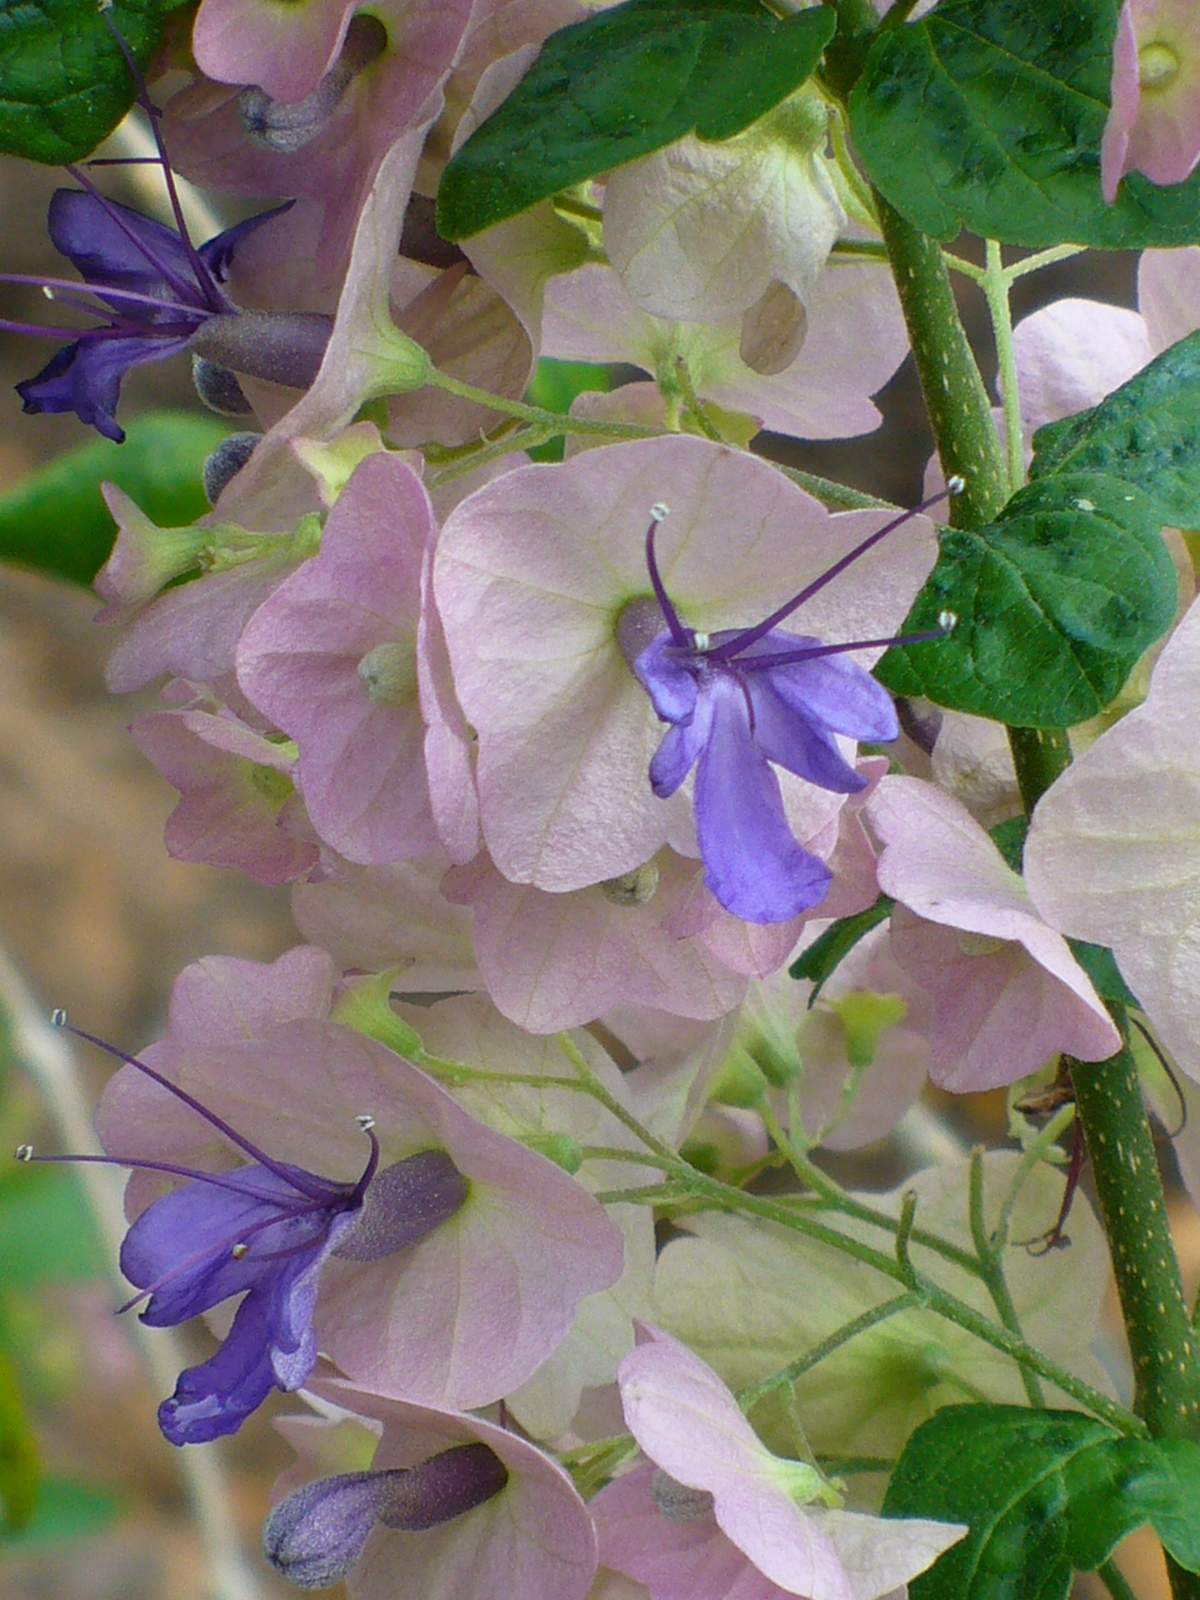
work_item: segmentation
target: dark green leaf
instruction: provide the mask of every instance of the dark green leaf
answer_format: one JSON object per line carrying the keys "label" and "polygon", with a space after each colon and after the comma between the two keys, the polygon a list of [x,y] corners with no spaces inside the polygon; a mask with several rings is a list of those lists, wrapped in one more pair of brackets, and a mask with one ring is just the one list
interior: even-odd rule
{"label": "dark green leaf", "polygon": [[1140,656],[1174,621],[1177,593],[1174,569],[1159,531],[1163,517],[1155,501],[1131,484],[1099,473],[1071,472],[1035,481],[1016,494],[995,522],[981,530],[941,529],[939,559],[905,622],[903,632],[932,630],[945,610],[957,616],[957,625],[947,638],[890,650],[876,669],[877,677],[898,694],[926,696],[940,705],[1024,727],[1066,727],[1098,714],[1118,693]]}
{"label": "dark green leaf", "polygon": [[[134,102],[135,85],[121,51],[95,0],[0,0],[0,150],[40,162],[59,165],[86,156],[112,131]],[[116,0],[109,14],[140,66],[144,69],[160,38],[163,15],[177,7],[182,0]]]}
{"label": "dark green leaf", "polygon": [[1066,471],[1095,471],[1114,474],[1144,490],[1158,501],[1165,524],[1188,529],[1200,529],[1200,330],[1172,346],[1094,408],[1040,430],[1035,437],[1035,455],[1030,474],[1034,479]]}
{"label": "dark green leaf", "polygon": [[1075,0],[1069,5],[1037,0],[944,0],[923,20],[884,33],[876,40],[850,102],[854,143],[875,185],[912,224],[938,238],[953,238],[961,226],[1003,242],[1041,248],[1065,241],[1108,248],[1180,245],[1200,240],[1200,172],[1183,184],[1158,188],[1136,172],[1125,177],[1113,207],[1104,204],[1099,185],[1100,143],[1109,108],[1109,84],[1119,0]]}
{"label": "dark green leaf", "polygon": [[1029,826],[1028,818],[1022,814],[1004,821],[989,830],[989,835],[1012,871],[1020,874],[1023,869],[1023,849]]}
{"label": "dark green leaf", "polygon": [[522,211],[543,198],[654,151],[693,131],[711,141],[730,138],[770,111],[810,75],[835,28],[834,12],[821,5],[779,19],[756,0],[628,0],[550,35],[530,69],[506,101],[468,138],[446,167],[438,192],[437,231],[448,240],[465,238]]}
{"label": "dark green leaf", "polygon": [[100,439],[79,446],[22,481],[0,498],[0,557],[89,587],[111,550],[116,529],[100,495],[99,484],[107,479],[125,490],[156,524],[164,527],[188,525],[209,509],[199,480],[204,460],[229,429],[218,420],[181,412],[146,413],[130,422],[123,445]]}
{"label": "dark green leaf", "polygon": [[971,1532],[910,1585],[910,1600],[1067,1600],[1074,1570],[1089,1570],[1104,1561],[1121,1538],[1148,1519],[1148,1510],[1137,1500],[1137,1487],[1148,1474],[1162,1474],[1156,1447],[1148,1441],[1119,1436],[1101,1423],[1080,1413],[997,1405],[966,1405],[945,1407],[912,1434],[890,1482],[883,1508],[884,1515],[928,1518],[968,1523]]}
{"label": "dark green leaf", "polygon": [[29,1523],[34,1513],[40,1472],[39,1457],[33,1432],[24,1407],[13,1370],[4,1352],[0,1349],[0,1531],[6,1534],[18,1531]]}
{"label": "dark green leaf", "polygon": [[0,1178],[0,1282],[7,1288],[26,1288],[50,1281],[95,1277],[100,1269],[101,1255],[91,1219],[75,1174],[60,1166],[15,1165]]}
{"label": "dark green leaf", "polygon": [[42,1480],[34,1513],[29,1523],[14,1537],[5,1539],[3,1547],[7,1554],[48,1546],[95,1534],[111,1523],[118,1509],[118,1501],[112,1496],[57,1477]]}
{"label": "dark green leaf", "polygon": [[1179,1565],[1192,1572],[1200,1572],[1200,1444],[1190,1440],[1166,1439],[1157,1442],[1158,1462],[1155,1470],[1147,1470],[1131,1488],[1164,1546]]}
{"label": "dark green leaf", "polygon": [[803,951],[789,969],[789,975],[794,979],[809,979],[815,986],[807,1002],[810,1009],[828,978],[853,947],[873,928],[890,916],[896,901],[884,894],[880,894],[874,905],[861,912],[837,920]]}

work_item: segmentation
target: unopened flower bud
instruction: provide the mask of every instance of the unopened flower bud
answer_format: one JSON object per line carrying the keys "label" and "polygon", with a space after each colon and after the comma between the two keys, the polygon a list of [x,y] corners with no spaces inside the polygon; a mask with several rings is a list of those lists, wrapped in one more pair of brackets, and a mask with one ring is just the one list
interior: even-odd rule
{"label": "unopened flower bud", "polygon": [[205,460],[202,469],[202,485],[209,504],[215,505],[225,487],[247,463],[261,437],[259,433],[244,431],[228,435]]}
{"label": "unopened flower bud", "polygon": [[253,410],[234,372],[200,356],[193,354],[193,383],[198,397],[208,409],[225,416],[240,416],[250,414]]}
{"label": "unopened flower bud", "polygon": [[351,1473],[312,1482],[285,1499],[271,1512],[263,1531],[264,1554],[272,1566],[297,1587],[308,1589],[328,1587],[349,1573],[376,1524],[413,1533],[437,1527],[487,1502],[504,1489],[509,1474],[497,1455],[487,1446],[479,1442],[447,1448],[414,1468]]}

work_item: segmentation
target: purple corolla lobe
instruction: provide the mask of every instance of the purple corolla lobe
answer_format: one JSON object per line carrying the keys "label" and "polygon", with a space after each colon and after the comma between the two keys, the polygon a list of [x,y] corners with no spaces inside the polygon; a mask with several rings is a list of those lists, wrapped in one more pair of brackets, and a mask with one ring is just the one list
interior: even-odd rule
{"label": "purple corolla lobe", "polygon": [[654,554],[655,517],[647,536],[647,559],[655,594],[667,626],[630,663],[661,721],[671,724],[650,764],[651,787],[660,799],[673,795],[695,765],[695,825],[708,888],[725,909],[749,923],[784,922],[823,901],[833,876],[823,860],[801,847],[789,827],[775,764],[820,788],[845,795],[861,791],[867,782],[837,749],[836,734],[869,741],[892,741],[900,732],[891,698],[866,670],[839,654],[851,646],[827,646],[816,638],[790,633],[776,626],[814,587],[754,628],[702,634],[685,627],[665,592]]}
{"label": "purple corolla lobe", "polygon": [[72,261],[91,290],[108,312],[108,321],[80,332],[73,342],[58,351],[38,375],[17,385],[26,413],[73,411],[107,438],[120,442],[125,436],[114,416],[122,377],[130,367],[165,358],[185,348],[195,331],[213,316],[237,314],[221,287],[238,242],[276,212],[247,219],[194,249],[176,231],[93,192],[63,188],[53,193],[48,214],[48,233],[57,250]]}

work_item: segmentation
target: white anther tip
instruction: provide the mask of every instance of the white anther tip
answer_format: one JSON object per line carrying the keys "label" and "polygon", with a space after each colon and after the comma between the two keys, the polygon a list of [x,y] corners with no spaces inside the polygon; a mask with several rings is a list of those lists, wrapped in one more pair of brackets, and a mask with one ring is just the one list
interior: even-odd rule
{"label": "white anther tip", "polygon": [[233,1245],[230,1253],[232,1258],[239,1260],[245,1257],[249,1252],[249,1245],[243,1241]]}
{"label": "white anther tip", "polygon": [[947,488],[948,492],[952,497],[961,494],[964,490],[966,486],[966,479],[960,475],[952,475],[947,481]]}
{"label": "white anther tip", "polygon": [[355,1117],[356,1123],[362,1132],[367,1132],[373,1130],[376,1125],[375,1118],[369,1114],[361,1114]]}
{"label": "white anther tip", "polygon": [[34,1147],[30,1144],[19,1144],[14,1151],[14,1159],[23,1162],[29,1162],[33,1160],[34,1156]]}
{"label": "white anther tip", "polygon": [[938,625],[944,632],[948,633],[953,631],[957,627],[959,619],[956,613],[948,610],[945,610],[939,613],[938,620]]}
{"label": "white anther tip", "polygon": [[57,1008],[51,1012],[50,1020],[52,1025],[57,1028],[67,1027],[68,1023],[68,1015],[65,1009]]}
{"label": "white anther tip", "polygon": [[653,505],[650,509],[650,517],[654,522],[659,523],[664,520],[670,513],[670,509],[665,503],[659,502]]}

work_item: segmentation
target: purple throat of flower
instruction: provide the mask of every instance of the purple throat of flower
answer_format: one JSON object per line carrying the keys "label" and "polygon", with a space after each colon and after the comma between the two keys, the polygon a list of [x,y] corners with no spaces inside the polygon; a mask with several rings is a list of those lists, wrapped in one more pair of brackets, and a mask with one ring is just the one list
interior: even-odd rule
{"label": "purple throat of flower", "polygon": [[185,349],[234,371],[297,388],[307,388],[317,375],[333,319],[313,314],[242,312],[222,289],[238,245],[254,230],[291,207],[292,201],[242,222],[197,247],[191,240],[158,122],[161,113],[151,100],[132,54],[107,12],[103,13],[129,65],[157,147],[157,156],[93,160],[88,166],[155,164],[161,167],[175,227],[169,228],[103,196],[80,166],[65,167],[81,188],[57,190],[51,199],[48,222],[52,243],[79,271],[84,281],[22,274],[0,274],[0,282],[38,287],[55,302],[100,318],[98,326],[78,328],[0,319],[0,329],[21,334],[70,340],[36,376],[17,385],[26,413],[74,413],[115,443],[125,436],[114,416],[122,377],[131,367],[163,359]]}
{"label": "purple throat of flower", "polygon": [[944,492],[884,524],[760,623],[707,635],[686,626],[669,595],[658,562],[655,539],[668,507],[653,506],[644,549],[654,600],[631,601],[616,624],[619,647],[668,730],[649,766],[650,785],[658,798],[670,798],[695,766],[694,812],[706,884],[720,904],[744,921],[763,924],[789,920],[822,904],[833,877],[825,862],[804,848],[790,831],[776,766],[820,788],[843,794],[860,793],[868,781],[845,760],[835,741],[839,735],[873,743],[895,740],[901,730],[891,698],[866,669],[846,659],[852,652],[927,642],[947,636],[958,619],[944,612],[934,630],[835,644],[785,631],[780,624],[900,526],[965,485],[955,477]]}
{"label": "purple throat of flower", "polygon": [[153,1326],[174,1326],[246,1290],[225,1343],[212,1359],[182,1373],[175,1393],[159,1409],[160,1427],[173,1444],[197,1443],[234,1431],[274,1388],[293,1390],[305,1381],[318,1354],[311,1320],[320,1265],[331,1254],[359,1263],[374,1262],[415,1245],[456,1214],[468,1198],[469,1185],[445,1150],[425,1149],[383,1168],[372,1116],[363,1114],[355,1120],[370,1144],[361,1175],[353,1182],[333,1180],[270,1156],[202,1102],[149,1065],[68,1023],[64,1012],[54,1012],[54,1023],[135,1069],[200,1117],[246,1158],[245,1164],[218,1171],[195,1169],[176,1162],[122,1155],[36,1155],[29,1144],[17,1147],[18,1161],[94,1163],[158,1173],[185,1181],[151,1202],[132,1223],[121,1250],[121,1270],[139,1291],[118,1309],[123,1312],[145,1302],[140,1319]]}
{"label": "purple throat of flower", "polygon": [[263,1528],[263,1552],[270,1565],[300,1589],[321,1589],[340,1581],[355,1564],[375,1526],[412,1533],[436,1528],[482,1505],[503,1491],[509,1475],[501,1459],[487,1445],[477,1442],[451,1447],[408,1469],[395,1468],[343,1474],[309,1483],[274,1506]]}

